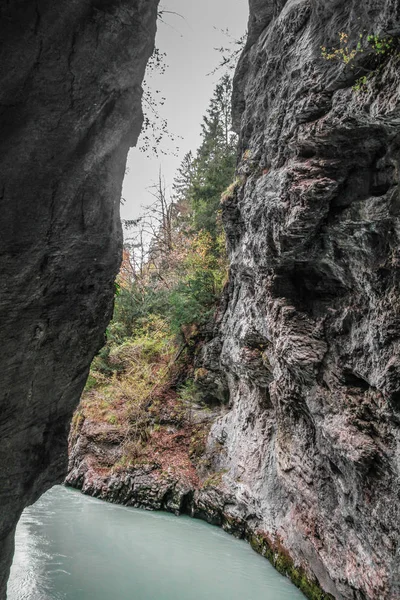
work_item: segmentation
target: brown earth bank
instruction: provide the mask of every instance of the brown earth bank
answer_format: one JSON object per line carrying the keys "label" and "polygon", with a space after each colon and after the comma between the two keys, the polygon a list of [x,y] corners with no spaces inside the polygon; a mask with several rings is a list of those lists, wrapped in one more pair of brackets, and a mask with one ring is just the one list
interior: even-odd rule
{"label": "brown earth bank", "polygon": [[261,529],[261,523],[254,514],[249,514],[245,504],[239,506],[224,482],[225,471],[213,471],[213,456],[207,452],[206,444],[211,425],[227,410],[223,407],[212,408],[203,403],[199,404],[181,400],[175,390],[167,389],[156,395],[156,399],[146,405],[147,427],[143,427],[143,418],[140,432],[132,432],[126,400],[113,401],[112,397],[105,402],[104,395],[99,389],[86,392],[75,415],[70,436],[70,453],[69,472],[65,483],[91,496],[110,502],[148,510],[162,510],[201,519],[217,526],[239,538],[246,539],[256,551],[266,557],[283,575],[288,575],[310,600],[328,600],[333,597],[322,591],[314,575],[300,565],[295,565],[290,555],[278,537],[272,537]]}
{"label": "brown earth bank", "polygon": [[[211,340],[199,352],[197,368],[208,397],[229,397],[228,403],[214,410],[206,443],[194,460],[190,452],[191,426],[159,422],[144,444],[149,444],[140,464],[113,466],[121,457],[114,428],[101,429],[86,416],[73,436],[69,483],[102,498],[148,508],[162,508],[201,516],[252,540],[253,546],[269,557],[314,599],[329,595],[338,600],[398,600],[400,596],[400,362],[399,228],[400,108],[400,6],[397,0],[251,0],[249,39],[235,76],[234,107],[236,125],[240,133],[240,158],[237,182],[223,200],[223,217],[228,240],[231,269],[224,312]],[[95,438],[99,435],[111,438],[104,443]]]}
{"label": "brown earth bank", "polygon": [[8,573],[13,553],[15,526],[24,507],[32,503],[47,489],[64,478],[67,467],[67,440],[70,422],[85,383],[91,361],[103,342],[104,331],[111,316],[114,293],[114,280],[120,264],[122,239],[119,212],[121,189],[128,149],[135,144],[142,125],[141,85],[147,60],[153,50],[158,0],[72,0],[65,2],[14,0],[0,0],[0,203],[1,207],[0,242],[1,281],[0,288],[1,333],[0,358],[2,378],[0,396],[0,599],[5,598]]}

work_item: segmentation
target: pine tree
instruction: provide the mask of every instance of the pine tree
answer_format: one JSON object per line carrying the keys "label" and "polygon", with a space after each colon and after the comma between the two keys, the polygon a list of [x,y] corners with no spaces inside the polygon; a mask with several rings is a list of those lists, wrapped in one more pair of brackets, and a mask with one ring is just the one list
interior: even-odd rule
{"label": "pine tree", "polygon": [[199,231],[205,228],[215,239],[219,232],[217,215],[219,208],[221,194],[232,181],[236,165],[237,137],[232,131],[231,106],[232,81],[229,75],[225,75],[217,85],[202,124],[202,143],[198,150],[193,164],[194,170],[194,175],[189,192],[189,197],[192,207],[194,228]]}
{"label": "pine tree", "polygon": [[177,203],[187,200],[188,196],[193,180],[195,172],[193,163],[194,161],[193,155],[190,150],[184,157],[175,177],[173,185],[173,189],[174,199]]}

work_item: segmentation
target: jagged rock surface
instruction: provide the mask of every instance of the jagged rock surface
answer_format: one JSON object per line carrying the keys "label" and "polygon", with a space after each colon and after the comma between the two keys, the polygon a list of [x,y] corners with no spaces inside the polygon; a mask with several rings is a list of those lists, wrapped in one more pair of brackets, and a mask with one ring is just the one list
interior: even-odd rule
{"label": "jagged rock surface", "polygon": [[128,148],[135,144],[142,124],[141,85],[146,63],[154,44],[157,0],[73,0],[62,3],[1,0],[0,5],[0,202],[1,206],[0,243],[2,277],[0,289],[1,331],[0,360],[2,379],[0,394],[0,598],[4,598],[9,566],[12,557],[14,529],[23,508],[37,499],[41,493],[64,477],[67,465],[67,434],[72,413],[79,400],[92,358],[102,343],[103,333],[111,315],[115,276],[120,263],[121,233],[119,214],[120,193]]}
{"label": "jagged rock surface", "polygon": [[[231,410],[213,426],[208,448],[216,469],[227,469],[224,480],[239,507],[241,516],[284,548],[296,565],[300,566],[337,600],[396,600],[400,598],[400,444],[400,320],[400,250],[399,230],[400,106],[399,50],[378,59],[366,42],[368,33],[397,40],[400,33],[400,4],[393,0],[294,0],[280,1],[252,0],[249,40],[237,72],[233,106],[241,140],[240,183],[223,207],[231,261],[230,301],[213,348],[221,344],[220,367],[229,384]],[[362,34],[363,49],[350,64],[323,59],[320,46],[338,47],[340,31],[349,35],[349,47],[355,48]],[[358,77],[372,73],[360,90],[353,89]],[[208,381],[214,372],[219,388],[222,381],[213,358]]]}
{"label": "jagged rock surface", "polygon": [[[212,426],[205,458],[210,469],[212,485],[189,488],[169,481],[167,489],[142,468],[113,478],[92,470],[83,449],[88,437],[83,431],[73,451],[70,483],[108,500],[143,505],[143,489],[148,507],[187,511],[249,539],[254,547],[294,580],[311,600],[398,600],[400,596],[400,365],[399,278],[400,56],[400,6],[397,0],[251,0],[249,38],[235,78],[234,114],[241,141],[239,178],[231,197],[225,196],[223,211],[231,261],[231,275],[214,341],[200,351],[197,361],[206,398],[230,402]],[[357,52],[350,64],[323,59],[320,46],[337,47],[341,31],[349,36],[349,48],[356,48],[361,33],[364,52]],[[378,58],[366,41],[370,33],[394,39],[394,51]],[[364,74],[369,74],[366,84],[355,83]]]}

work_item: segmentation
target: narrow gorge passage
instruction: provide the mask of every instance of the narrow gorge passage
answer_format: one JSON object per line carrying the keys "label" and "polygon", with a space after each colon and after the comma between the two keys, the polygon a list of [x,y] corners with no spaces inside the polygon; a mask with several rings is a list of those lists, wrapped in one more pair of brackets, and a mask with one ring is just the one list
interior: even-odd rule
{"label": "narrow gorge passage", "polygon": [[[400,3],[396,0],[250,0],[249,32],[233,79],[233,128],[238,136],[238,164],[230,185],[217,197],[215,183],[227,165],[206,159],[219,156],[208,135],[211,113],[206,114],[203,143],[193,157],[182,164],[177,212],[174,240],[182,240],[182,214],[187,216],[194,237],[184,237],[189,265],[178,261],[166,242],[152,257],[152,269],[166,281],[165,287],[144,279],[145,302],[132,330],[124,335],[124,296],[119,300],[107,350],[94,364],[91,383],[76,414],[70,440],[70,461],[67,483],[98,498],[139,507],[191,513],[249,540],[253,547],[296,583],[310,600],[398,600],[400,596],[400,315]],[[225,280],[217,232],[222,219],[227,245],[229,277]],[[139,374],[137,365],[156,376],[158,386]],[[209,289],[220,291],[220,303],[207,302]],[[184,355],[175,335],[178,328],[184,343]],[[230,158],[228,143],[222,156]]]}
{"label": "narrow gorge passage", "polygon": [[[18,518],[47,490],[61,481],[97,499],[93,501],[69,490],[56,489],[24,514],[20,532],[36,529],[26,561],[44,559],[27,581],[17,553],[10,594],[31,594],[42,573],[62,578],[77,567],[55,565],[44,549],[58,540],[41,536],[58,507],[67,518],[51,528],[64,545],[75,524],[63,499],[66,493],[88,526],[98,509],[117,522],[121,515],[143,519],[143,523],[181,523],[227,541],[224,533],[193,521],[133,511],[142,508],[198,517],[242,539],[225,542],[245,549],[251,565],[262,564],[244,540],[298,587],[298,591],[263,564],[262,569],[292,594],[312,600],[400,600],[400,0],[251,0],[247,35],[220,51],[223,74],[204,109],[197,146],[185,154],[169,189],[160,173],[150,211],[131,222],[133,239],[123,241],[120,213],[122,183],[129,148],[136,144],[143,124],[153,124],[142,112],[142,82],[149,57],[161,58],[154,46],[157,19],[169,11],[155,0],[73,0],[59,4],[46,0],[0,0],[0,317],[0,437],[0,600],[5,600]],[[122,533],[114,543],[122,565],[129,567]],[[182,78],[181,96],[187,100],[190,77]],[[213,5],[197,18],[213,18]],[[97,500],[124,505],[130,509],[100,504]],[[236,576],[228,570],[226,590]],[[105,558],[97,554],[95,570]],[[155,149],[161,144],[156,128]]]}

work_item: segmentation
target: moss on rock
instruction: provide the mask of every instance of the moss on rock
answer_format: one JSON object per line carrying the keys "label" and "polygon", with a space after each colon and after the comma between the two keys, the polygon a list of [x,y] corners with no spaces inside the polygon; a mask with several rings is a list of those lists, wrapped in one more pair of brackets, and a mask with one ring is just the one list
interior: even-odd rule
{"label": "moss on rock", "polygon": [[294,562],[290,556],[279,541],[272,541],[266,533],[263,532],[249,533],[248,540],[252,548],[258,553],[269,560],[272,565],[283,575],[287,576],[304,594],[310,600],[334,600],[333,596],[323,591],[317,579],[311,579],[307,574],[303,568],[295,566]]}

